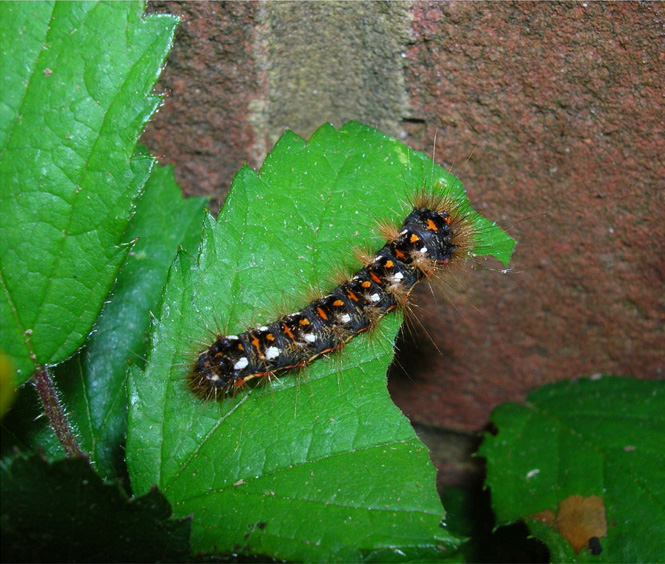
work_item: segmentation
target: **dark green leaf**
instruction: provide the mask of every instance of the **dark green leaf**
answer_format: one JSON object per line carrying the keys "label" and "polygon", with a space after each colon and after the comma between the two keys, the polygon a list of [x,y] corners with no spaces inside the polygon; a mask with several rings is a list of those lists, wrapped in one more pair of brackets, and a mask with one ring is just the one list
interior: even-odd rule
{"label": "dark green leaf", "polygon": [[59,370],[57,376],[64,392],[68,392],[66,399],[73,423],[78,427],[82,441],[81,445],[95,463],[96,470],[104,477],[115,477],[124,474],[124,438],[126,429],[127,409],[126,373],[130,364],[142,365],[147,349],[147,337],[151,319],[150,313],[157,309],[171,263],[179,245],[195,253],[200,238],[206,198],[183,199],[170,167],[155,167],[147,183],[136,212],[129,224],[125,237],[137,240],[119,274],[117,282],[83,351]]}
{"label": "dark green leaf", "polygon": [[86,338],[130,246],[120,244],[131,213],[132,204],[142,188],[153,162],[145,152],[134,154],[137,137],[161,100],[150,93],[169,49],[177,19],[170,16],[143,17],[142,2],[4,2],[0,4],[0,51],[2,59],[0,122],[0,320],[2,347],[15,361],[19,385],[31,375],[36,365],[57,364],[73,354]]}
{"label": "dark green leaf", "polygon": [[531,394],[526,405],[505,404],[495,410],[491,418],[499,430],[496,436],[487,436],[480,453],[488,459],[488,482],[492,492],[492,501],[499,525],[525,519],[534,534],[548,545],[554,562],[597,562],[599,558],[589,552],[588,539],[596,535],[603,547],[601,562],[663,562],[665,550],[665,382],[605,377],[564,382],[542,387]]}
{"label": "dark green leaf", "polygon": [[[120,271],[114,288],[96,324],[95,330],[81,352],[57,369],[57,380],[72,423],[78,428],[82,448],[89,453],[97,471],[106,478],[124,475],[124,437],[127,415],[126,374],[129,364],[142,364],[146,353],[150,313],[158,306],[169,268],[179,244],[194,252],[200,238],[205,198],[183,199],[170,167],[154,167],[127,230],[126,239],[138,239]],[[22,413],[3,422],[3,449],[12,444],[28,450],[39,444],[52,458],[65,454],[45,419],[31,421],[40,412],[31,390],[22,390],[20,402],[13,409]]]}
{"label": "dark green leaf", "polygon": [[[383,242],[371,232],[376,218],[400,223],[408,210],[408,195],[426,185],[466,202],[460,181],[419,153],[373,129],[351,122],[338,131],[323,125],[307,144],[289,132],[280,140],[258,174],[246,167],[237,174],[219,222],[208,221],[197,261],[183,253],[172,267],[146,371],[135,369],[130,373],[130,413],[127,454],[133,488],[140,494],[156,483],[170,500],[177,515],[193,514],[193,546],[195,551],[258,554],[299,561],[338,560],[444,558],[459,542],[439,525],[443,512],[435,487],[435,472],[426,450],[386,392],[386,375],[401,317],[389,316],[370,334],[354,338],[339,355],[313,363],[304,374],[288,376],[264,388],[216,403],[200,401],[187,389],[186,376],[194,356],[218,325],[231,334],[271,320],[277,307],[303,306],[306,287],[332,288],[330,272],[341,259],[353,267],[352,248],[365,245],[377,249]],[[490,222],[474,215],[470,218],[479,233],[477,252],[494,254],[506,262],[515,242]]]}
{"label": "dark green leaf", "polygon": [[2,562],[129,562],[182,561],[189,555],[190,522],[186,519],[172,520],[170,505],[159,491],[153,490],[140,498],[128,499],[119,484],[105,485],[84,459],[63,460],[51,464],[36,455],[28,459],[18,457],[7,467],[1,467],[1,492],[0,519],[2,526]]}

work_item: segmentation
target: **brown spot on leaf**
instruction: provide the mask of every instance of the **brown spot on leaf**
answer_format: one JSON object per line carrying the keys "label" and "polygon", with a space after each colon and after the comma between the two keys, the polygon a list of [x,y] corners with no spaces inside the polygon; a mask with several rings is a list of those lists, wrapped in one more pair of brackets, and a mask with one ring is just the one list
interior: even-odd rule
{"label": "brown spot on leaf", "polygon": [[541,522],[547,525],[553,526],[555,523],[555,517],[554,513],[550,510],[544,510],[529,516],[533,519]]}
{"label": "brown spot on leaf", "polygon": [[603,498],[596,496],[584,497],[580,495],[573,495],[562,501],[559,505],[556,521],[558,530],[577,552],[584,547],[588,546],[589,538],[594,537],[601,538],[607,535],[607,526]]}

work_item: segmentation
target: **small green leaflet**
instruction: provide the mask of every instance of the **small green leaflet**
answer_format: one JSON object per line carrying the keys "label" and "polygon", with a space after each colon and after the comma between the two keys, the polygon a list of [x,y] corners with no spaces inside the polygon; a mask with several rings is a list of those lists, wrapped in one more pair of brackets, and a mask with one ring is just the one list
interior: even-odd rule
{"label": "small green leaflet", "polygon": [[[497,436],[487,436],[479,453],[488,459],[488,484],[491,488],[492,502],[499,526],[524,518],[533,534],[548,545],[553,562],[662,562],[665,552],[665,382],[612,377],[572,380],[541,387],[531,393],[526,404],[503,404],[492,413],[492,420],[498,428]],[[591,537],[597,537],[602,548],[602,555],[592,554],[587,542]]]}

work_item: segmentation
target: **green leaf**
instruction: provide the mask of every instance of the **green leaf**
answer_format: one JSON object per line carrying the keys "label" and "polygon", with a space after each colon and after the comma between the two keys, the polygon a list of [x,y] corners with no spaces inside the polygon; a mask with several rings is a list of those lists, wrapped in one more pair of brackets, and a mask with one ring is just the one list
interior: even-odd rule
{"label": "green leaf", "polygon": [[[122,267],[113,290],[106,300],[106,304],[86,345],[79,353],[56,369],[56,377],[63,400],[68,409],[70,422],[77,428],[83,450],[89,453],[97,471],[106,479],[125,475],[124,450],[127,410],[126,375],[129,364],[142,364],[146,353],[151,311],[156,311],[171,263],[175,257],[178,245],[195,253],[201,236],[201,226],[204,215],[205,198],[183,199],[173,176],[173,167],[154,167],[125,234],[128,240],[137,240]],[[61,457],[65,453],[44,418],[31,422],[40,412],[32,389],[21,390],[22,399],[13,409],[21,414],[3,422],[3,451],[14,445],[28,450],[38,445],[53,458]]]}
{"label": "green leaf", "polygon": [[171,507],[160,492],[153,490],[139,498],[129,499],[118,484],[105,485],[84,459],[74,459],[59,461],[51,464],[36,455],[28,459],[17,457],[10,466],[0,468],[1,482],[2,562],[126,562],[183,561],[189,554],[190,523],[186,520],[171,520]]}
{"label": "green leaf", "polygon": [[152,158],[143,151],[133,155],[138,136],[161,100],[150,93],[170,47],[177,19],[170,16],[143,17],[142,2],[3,2],[0,6],[1,99],[0,108],[0,268],[0,323],[3,349],[14,359],[20,384],[32,374],[36,365],[57,364],[73,354],[86,338],[130,246],[120,244],[131,213],[132,203],[140,192],[152,165]]}
{"label": "green leaf", "polygon": [[[267,386],[220,402],[202,402],[187,389],[186,376],[195,354],[212,338],[208,329],[233,333],[271,320],[277,308],[303,307],[306,287],[334,287],[330,274],[340,258],[353,265],[352,251],[355,246],[379,247],[383,241],[371,231],[376,218],[400,223],[408,210],[407,196],[425,185],[466,202],[460,181],[419,153],[369,127],[352,121],[338,131],[326,124],[307,143],[288,131],[278,143],[258,174],[245,166],[237,175],[217,224],[209,218],[197,260],[183,252],[173,265],[155,331],[147,370],[131,370],[127,458],[134,491],[141,494],[156,483],[170,500],[177,515],[193,515],[193,547],[195,551],[246,553],[299,561],[330,561],[443,559],[460,541],[439,526],[443,511],[435,486],[435,470],[409,423],[390,400],[386,386],[386,375],[401,317],[389,316],[370,334],[355,338],[334,358],[317,360],[303,374],[287,376]],[[492,252],[507,261],[514,242],[492,223],[474,215],[471,220],[479,230],[478,252]]]}
{"label": "green leaf", "polygon": [[602,562],[663,562],[665,546],[665,382],[603,377],[562,382],[536,389],[525,405],[507,404],[498,407],[491,416],[499,430],[496,436],[487,436],[480,452],[488,461],[488,484],[491,488],[493,505],[499,525],[525,519],[534,534],[548,545],[554,562],[596,562],[599,556],[590,554],[589,548],[579,546],[593,536],[598,537],[603,549]]}
{"label": "green leaf", "polygon": [[110,478],[124,474],[124,441],[127,417],[127,401],[126,378],[128,366],[135,363],[142,367],[147,349],[147,337],[151,319],[150,312],[157,309],[171,263],[175,257],[178,246],[195,252],[200,239],[206,198],[191,198],[184,200],[173,176],[173,167],[156,167],[149,178],[135,214],[129,224],[126,234],[128,239],[138,239],[121,270],[114,288],[95,326],[95,330],[81,353],[57,371],[58,382],[62,382],[61,390],[66,393],[71,422],[78,427],[82,448],[90,454],[98,472],[104,477]]}

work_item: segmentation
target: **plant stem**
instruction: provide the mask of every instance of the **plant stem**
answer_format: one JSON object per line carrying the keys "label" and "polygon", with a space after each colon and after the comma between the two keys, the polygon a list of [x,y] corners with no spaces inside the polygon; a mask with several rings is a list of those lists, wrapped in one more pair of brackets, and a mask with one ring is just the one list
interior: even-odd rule
{"label": "plant stem", "polygon": [[87,457],[81,449],[77,441],[58,396],[57,390],[46,368],[42,367],[33,374],[32,379],[45,413],[49,420],[51,425],[64,448],[67,456],[71,458],[80,457]]}

